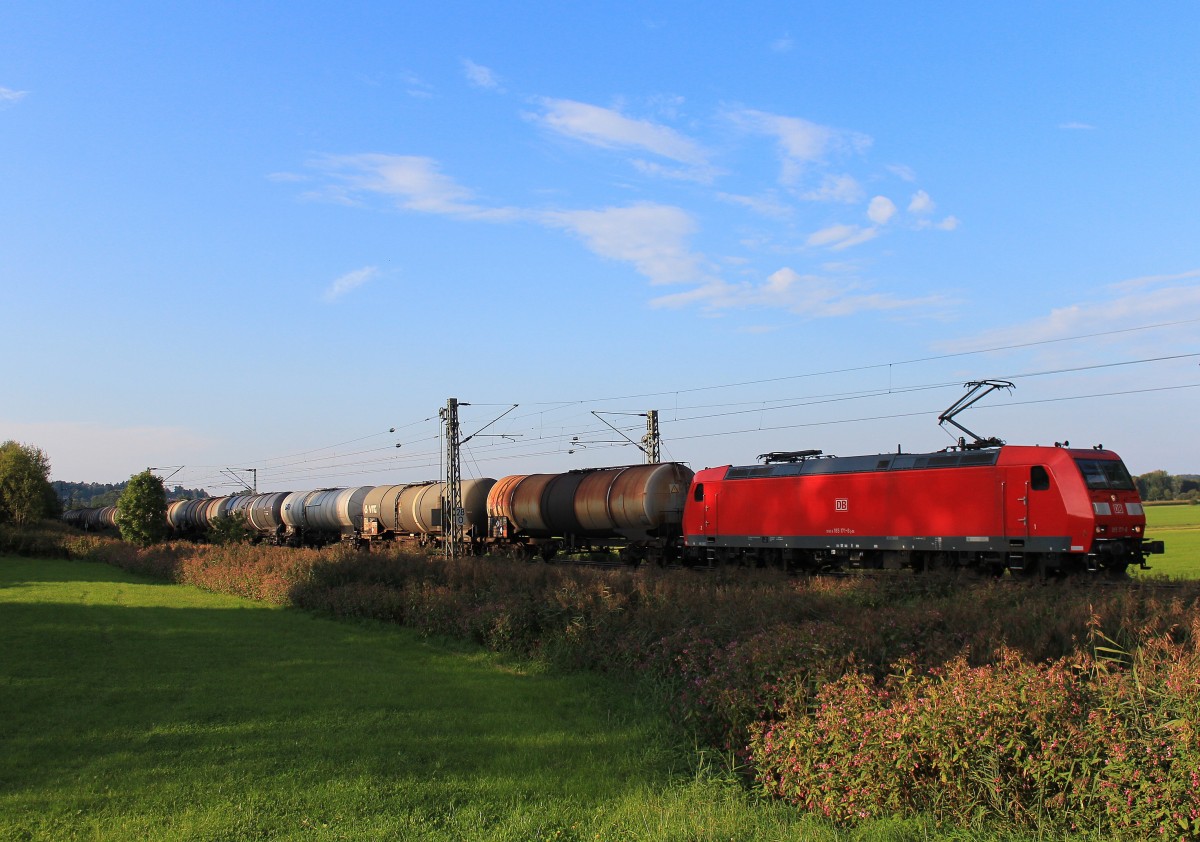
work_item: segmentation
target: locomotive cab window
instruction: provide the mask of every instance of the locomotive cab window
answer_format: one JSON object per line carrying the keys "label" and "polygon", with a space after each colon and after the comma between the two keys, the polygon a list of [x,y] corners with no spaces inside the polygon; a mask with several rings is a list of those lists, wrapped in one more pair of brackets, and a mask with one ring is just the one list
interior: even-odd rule
{"label": "locomotive cab window", "polygon": [[1044,466],[1036,465],[1031,467],[1030,486],[1032,490],[1039,491],[1048,490],[1050,487],[1050,480],[1048,471]]}
{"label": "locomotive cab window", "polygon": [[693,497],[694,497],[694,501],[699,502],[703,501],[704,497],[704,487],[703,483],[697,483],[694,488]]}
{"label": "locomotive cab window", "polygon": [[1127,490],[1134,490],[1135,486],[1132,478],[1121,461],[1117,460],[1104,460],[1080,458],[1075,460],[1084,478],[1088,488],[1092,490],[1104,490],[1108,489]]}

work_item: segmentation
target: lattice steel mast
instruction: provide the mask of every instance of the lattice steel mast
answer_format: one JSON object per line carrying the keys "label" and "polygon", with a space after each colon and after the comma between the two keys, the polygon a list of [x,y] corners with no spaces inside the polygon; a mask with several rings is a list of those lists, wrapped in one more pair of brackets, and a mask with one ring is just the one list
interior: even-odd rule
{"label": "lattice steel mast", "polygon": [[438,411],[443,423],[446,450],[445,473],[445,483],[442,500],[442,527],[444,539],[444,552],[450,558],[456,558],[462,553],[463,531],[463,513],[461,491],[461,446],[458,413],[459,401],[455,398],[448,398],[446,406]]}
{"label": "lattice steel mast", "polygon": [[661,440],[659,430],[657,410],[650,410],[646,413],[647,423],[647,431],[642,440],[646,464],[656,464],[661,462]]}

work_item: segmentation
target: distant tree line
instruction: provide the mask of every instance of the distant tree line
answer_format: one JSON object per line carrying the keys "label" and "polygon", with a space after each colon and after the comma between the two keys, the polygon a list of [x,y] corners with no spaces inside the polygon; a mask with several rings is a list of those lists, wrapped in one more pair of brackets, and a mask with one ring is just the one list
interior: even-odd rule
{"label": "distant tree line", "polygon": [[[52,481],[51,485],[64,511],[75,508],[89,508],[115,505],[130,482],[109,483]],[[206,498],[210,496],[204,489],[189,489],[176,485],[173,490],[166,491],[166,499],[169,501]]]}
{"label": "distant tree line", "polygon": [[1174,501],[1179,500],[1200,501],[1200,475],[1192,474],[1172,475],[1163,470],[1157,470],[1139,476],[1135,478],[1139,494],[1144,501]]}

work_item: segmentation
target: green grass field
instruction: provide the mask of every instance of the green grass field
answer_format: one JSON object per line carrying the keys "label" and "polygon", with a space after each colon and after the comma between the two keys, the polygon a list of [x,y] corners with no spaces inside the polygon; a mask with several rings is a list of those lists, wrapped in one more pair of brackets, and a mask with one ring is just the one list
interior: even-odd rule
{"label": "green grass field", "polygon": [[1200,505],[1156,505],[1146,507],[1147,525],[1147,537],[1165,542],[1165,554],[1150,558],[1151,571],[1134,571],[1133,575],[1163,575],[1176,578],[1200,579]]}
{"label": "green grass field", "polygon": [[756,804],[744,788],[695,772],[694,752],[677,746],[673,728],[616,682],[594,675],[549,675],[458,645],[425,642],[404,628],[343,623],[180,586],[151,583],[105,565],[0,557],[0,840],[377,840],[582,840],[925,839],[931,829],[920,822],[879,822],[861,833],[837,832],[778,804]]}

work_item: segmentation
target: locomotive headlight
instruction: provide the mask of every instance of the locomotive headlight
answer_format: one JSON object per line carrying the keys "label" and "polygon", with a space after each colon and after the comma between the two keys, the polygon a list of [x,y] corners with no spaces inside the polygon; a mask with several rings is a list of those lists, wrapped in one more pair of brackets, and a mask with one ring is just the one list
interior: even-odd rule
{"label": "locomotive headlight", "polygon": [[1103,525],[1097,525],[1096,530],[1096,534],[1105,534],[1107,531],[1107,526]]}
{"label": "locomotive headlight", "polygon": [[1137,525],[1136,525],[1132,527],[1132,530],[1134,534],[1140,534],[1142,531],[1142,527]]}

